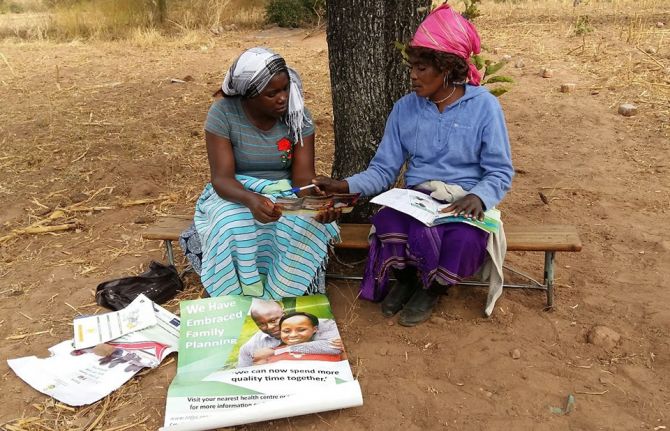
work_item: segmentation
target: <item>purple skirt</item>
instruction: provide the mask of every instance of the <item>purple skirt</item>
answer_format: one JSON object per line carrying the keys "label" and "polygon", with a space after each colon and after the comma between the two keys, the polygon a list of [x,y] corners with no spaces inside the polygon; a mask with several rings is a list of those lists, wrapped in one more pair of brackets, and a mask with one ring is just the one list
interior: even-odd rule
{"label": "purple skirt", "polygon": [[464,278],[474,275],[485,261],[488,233],[473,226],[463,223],[450,223],[429,227],[410,216],[390,208],[382,208],[371,220],[377,232],[371,237],[370,250],[361,287],[360,298],[375,301],[381,301],[389,291],[388,280],[391,268],[403,269],[408,266],[416,267],[423,286],[427,289],[435,282],[445,286],[455,285]]}

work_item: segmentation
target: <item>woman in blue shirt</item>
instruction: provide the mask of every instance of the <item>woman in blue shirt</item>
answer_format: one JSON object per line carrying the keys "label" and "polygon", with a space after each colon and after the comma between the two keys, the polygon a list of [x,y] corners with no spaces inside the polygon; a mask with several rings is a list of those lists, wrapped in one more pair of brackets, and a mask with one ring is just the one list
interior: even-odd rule
{"label": "woman in blue shirt", "polygon": [[[405,186],[441,196],[451,204],[448,209],[466,217],[483,219],[484,212],[499,203],[510,187],[513,174],[510,147],[502,110],[496,98],[479,85],[479,73],[469,60],[471,54],[479,52],[479,38],[472,24],[446,4],[432,12],[420,26],[407,50],[411,69],[412,92],[397,101],[387,121],[385,132],[377,152],[366,170],[343,180],[318,177],[313,181],[320,189],[329,192],[359,192],[364,196],[373,196],[392,187],[406,161]],[[382,313],[389,317],[400,311],[399,324],[412,327],[428,319],[441,294],[450,286],[476,273],[487,256],[488,233],[465,223],[450,223],[429,228],[409,215],[384,207],[372,219],[375,232],[371,239],[371,246],[360,296],[370,300],[382,300]],[[398,281],[389,292],[388,284],[389,270],[393,270]]]}

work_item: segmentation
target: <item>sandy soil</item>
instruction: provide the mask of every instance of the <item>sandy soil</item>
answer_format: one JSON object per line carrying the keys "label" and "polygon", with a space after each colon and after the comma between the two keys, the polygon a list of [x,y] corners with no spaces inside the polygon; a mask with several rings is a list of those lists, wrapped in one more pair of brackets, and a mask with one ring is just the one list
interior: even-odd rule
{"label": "sandy soil", "polygon": [[[442,300],[432,321],[415,328],[405,329],[382,317],[376,304],[356,300],[356,283],[329,283],[329,294],[356,373],[363,387],[364,407],[241,427],[250,430],[279,429],[576,429],[663,429],[670,426],[670,315],[666,308],[670,300],[670,240],[664,222],[670,203],[668,94],[670,58],[667,9],[646,2],[647,9],[630,11],[595,5],[588,9],[594,30],[584,38],[572,35],[572,6],[550,9],[498,6],[504,13],[478,19],[489,57],[513,56],[504,72],[517,80],[510,92],[501,98],[507,118],[517,176],[502,209],[508,223],[565,223],[577,225],[584,245],[583,252],[558,254],[556,308],[547,312],[542,293],[508,289],[489,320],[482,317],[485,291],[460,287]],[[224,66],[243,48],[263,43],[277,49],[304,75],[307,101],[318,122],[318,171],[328,174],[333,140],[325,35],[275,29],[227,34],[217,38],[139,43],[0,43],[0,101],[0,238],[49,216],[57,208],[86,208],[45,224],[77,223],[77,230],[41,235],[18,235],[0,242],[0,373],[3,390],[0,424],[19,426],[22,418],[40,418],[44,428],[26,426],[12,429],[80,429],[103,412],[102,402],[79,412],[64,409],[26,385],[9,370],[4,359],[46,353],[46,348],[70,336],[73,315],[98,311],[92,291],[102,281],[139,272],[152,259],[163,259],[159,243],[140,239],[142,231],[161,214],[188,214],[208,175],[201,127],[214,90],[219,84]],[[156,429],[162,422],[166,389],[175,372],[174,360],[163,367],[141,374],[115,394],[97,429],[142,422],[130,429]],[[586,343],[587,332],[596,325],[605,325],[621,335],[620,343],[610,348]],[[510,253],[507,264],[541,277],[542,255],[530,253]],[[551,413],[550,406],[563,407],[569,393],[576,395],[576,411],[564,416]],[[616,113],[623,100],[638,104],[639,114],[628,119]],[[190,278],[185,298],[197,295],[198,283]],[[577,84],[574,92],[563,94],[558,89],[565,81]],[[554,69],[553,79],[539,77],[543,66]],[[194,78],[185,84],[170,84],[170,78]]]}

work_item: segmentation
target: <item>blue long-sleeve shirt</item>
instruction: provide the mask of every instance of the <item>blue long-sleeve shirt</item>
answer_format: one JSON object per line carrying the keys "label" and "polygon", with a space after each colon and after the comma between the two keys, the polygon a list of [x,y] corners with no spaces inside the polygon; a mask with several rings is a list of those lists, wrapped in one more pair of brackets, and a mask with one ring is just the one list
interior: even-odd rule
{"label": "blue long-sleeve shirt", "polygon": [[405,176],[405,186],[412,187],[430,180],[438,180],[452,184],[457,184],[470,193],[477,195],[488,209],[498,204],[509,189],[514,173],[508,136],[503,113],[498,101],[486,88],[466,84],[464,96],[446,108],[441,114],[435,104],[413,93],[408,94],[397,101],[387,121],[384,135],[375,155],[367,169],[346,179],[351,193],[359,192],[364,196],[374,196],[390,188],[395,182],[403,163],[407,160],[408,166]]}

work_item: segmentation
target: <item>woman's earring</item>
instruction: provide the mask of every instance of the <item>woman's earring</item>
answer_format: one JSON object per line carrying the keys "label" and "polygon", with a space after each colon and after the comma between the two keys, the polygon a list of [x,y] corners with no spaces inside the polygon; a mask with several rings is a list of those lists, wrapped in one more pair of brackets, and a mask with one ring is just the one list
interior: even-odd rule
{"label": "woman's earring", "polygon": [[448,80],[448,74],[445,74],[443,81],[443,86],[445,89],[448,88],[449,81]]}

